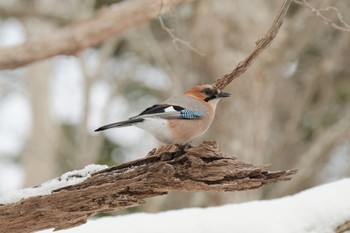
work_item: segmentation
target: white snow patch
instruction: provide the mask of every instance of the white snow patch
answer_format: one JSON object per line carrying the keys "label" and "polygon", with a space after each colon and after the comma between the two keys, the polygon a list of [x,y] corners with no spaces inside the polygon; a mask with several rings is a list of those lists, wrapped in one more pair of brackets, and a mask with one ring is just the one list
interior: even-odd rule
{"label": "white snow patch", "polygon": [[[87,224],[74,228],[61,231],[65,233],[121,232],[126,233],[136,233],[140,232],[147,233],[230,233],[234,232],[255,233],[325,233],[334,233],[337,226],[350,219],[350,178],[313,188],[295,195],[278,199],[267,201],[257,201],[240,204],[235,204],[201,209],[195,208],[171,211],[155,214],[147,214],[143,213],[112,217],[106,217],[88,221]],[[41,233],[53,232],[52,230],[41,231]]]}
{"label": "white snow patch", "polygon": [[94,173],[100,170],[108,168],[108,165],[101,165],[91,164],[80,170],[76,170],[68,172],[52,180],[46,182],[40,185],[35,187],[18,190],[9,191],[4,194],[0,196],[0,204],[5,204],[14,203],[26,198],[34,196],[47,195],[51,193],[52,191],[60,188],[77,184],[82,182],[89,177]]}

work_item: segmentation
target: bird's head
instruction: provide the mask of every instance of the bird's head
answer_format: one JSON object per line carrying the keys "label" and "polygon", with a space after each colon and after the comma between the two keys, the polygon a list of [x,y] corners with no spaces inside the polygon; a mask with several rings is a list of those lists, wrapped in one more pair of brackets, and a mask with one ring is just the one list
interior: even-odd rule
{"label": "bird's head", "polygon": [[226,92],[223,92],[219,89],[213,85],[207,84],[203,85],[194,86],[185,93],[186,95],[194,97],[202,101],[207,102],[211,104],[216,105],[221,99],[222,98],[231,96],[230,95],[230,94]]}

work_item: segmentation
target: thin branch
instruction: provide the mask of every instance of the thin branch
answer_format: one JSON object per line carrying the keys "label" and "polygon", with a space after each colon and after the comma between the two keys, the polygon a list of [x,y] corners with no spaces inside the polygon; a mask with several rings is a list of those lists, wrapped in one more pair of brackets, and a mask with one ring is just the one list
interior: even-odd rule
{"label": "thin branch", "polygon": [[166,12],[170,9],[183,2],[188,2],[192,0],[145,0],[141,1],[137,0],[128,0],[100,10],[91,18],[80,21],[74,24],[53,32],[48,35],[39,35],[31,39],[20,45],[3,48],[0,49],[0,69],[6,69],[19,67],[33,62],[61,54],[66,55],[72,55],[88,47],[96,46],[110,37],[120,34],[128,29],[142,25],[152,18],[156,18],[159,14],[159,8],[162,3],[162,13]]}
{"label": "thin branch", "polygon": [[278,12],[271,26],[265,35],[260,39],[256,42],[256,46],[252,53],[237,65],[237,66],[231,73],[227,74],[220,78],[216,80],[213,84],[219,89],[223,89],[230,83],[241,75],[252,65],[254,61],[262,51],[268,47],[277,34],[279,30],[282,25],[289,7],[293,0],[285,0]]}
{"label": "thin branch", "polygon": [[[325,23],[328,25],[329,25],[338,30],[345,32],[350,32],[350,25],[345,22],[342,14],[338,8],[330,6],[325,8],[319,9],[317,9],[312,6],[305,0],[299,1],[295,0],[295,2],[304,6],[307,8],[323,21]],[[321,13],[322,12],[326,12],[328,11],[334,11],[336,14],[338,19],[342,25],[339,25],[331,20]]]}
{"label": "thin branch", "polygon": [[172,41],[175,47],[178,51],[182,51],[182,50],[178,45],[178,43],[183,44],[183,45],[191,50],[196,53],[202,56],[206,55],[200,51],[192,46],[186,41],[179,38],[174,34],[172,29],[171,29],[166,26],[165,25],[160,15],[158,18],[158,19],[163,30],[164,30],[169,34],[172,39]]}
{"label": "thin branch", "polygon": [[109,212],[143,204],[147,198],[166,194],[170,191],[236,191],[254,189],[266,184],[289,180],[296,170],[280,171],[265,171],[266,166],[256,166],[242,162],[235,158],[223,156],[219,150],[216,141],[207,141],[197,147],[178,148],[174,145],[152,150],[147,157],[103,170],[96,172],[82,182],[75,185],[64,187],[53,191],[50,195],[34,196],[12,204],[0,205],[0,229],[4,232],[30,232],[48,228],[62,229],[67,228],[85,223],[88,217],[100,212]]}

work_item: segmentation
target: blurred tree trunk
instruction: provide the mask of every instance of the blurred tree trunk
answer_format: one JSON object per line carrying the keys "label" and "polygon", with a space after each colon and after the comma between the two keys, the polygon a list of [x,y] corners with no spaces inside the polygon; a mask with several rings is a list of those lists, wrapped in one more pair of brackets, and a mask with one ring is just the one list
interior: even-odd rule
{"label": "blurred tree trunk", "polygon": [[91,95],[93,87],[96,81],[100,79],[103,73],[105,66],[108,61],[112,56],[116,46],[118,42],[118,40],[114,38],[106,42],[96,51],[99,59],[94,70],[90,68],[86,60],[89,59],[83,55],[85,53],[81,53],[79,57],[84,80],[83,95],[83,105],[82,118],[78,126],[78,129],[75,135],[75,139],[77,143],[76,151],[71,153],[75,155],[75,159],[74,168],[80,168],[92,163],[96,163],[98,159],[101,146],[103,142],[103,138],[101,134],[97,135],[91,135],[95,132],[90,131],[89,126],[88,128],[89,119],[91,116]]}
{"label": "blurred tree trunk", "polygon": [[[32,109],[32,129],[30,138],[23,156],[23,164],[26,176],[25,186],[32,186],[40,183],[56,175],[57,169],[55,162],[55,156],[57,148],[58,132],[58,128],[52,116],[50,104],[51,103],[49,89],[49,79],[51,72],[51,60],[45,60],[29,65],[26,69],[26,73],[29,93]],[[44,31],[49,32],[51,28],[49,24],[43,21],[36,20],[26,21],[26,27],[29,34],[35,34],[34,35],[40,31],[40,33]]]}
{"label": "blurred tree trunk", "polygon": [[[255,40],[265,33],[279,6],[278,4],[268,4],[268,1],[254,1],[254,8],[251,7],[252,2],[242,1],[203,1],[197,2],[192,27],[192,37],[199,50],[204,50],[206,55],[198,61],[198,68],[201,78],[200,82],[211,82],[234,68],[236,64],[251,52],[254,47]],[[273,95],[273,88],[260,70],[258,60],[245,75],[226,88],[232,94],[229,100],[222,100],[218,107],[215,121],[205,137],[214,138],[220,142],[220,146],[225,153],[229,152],[243,160],[262,164],[264,152],[266,148],[271,120],[271,113],[270,108]],[[262,190],[256,190],[252,192],[242,192],[235,195],[221,194],[209,194],[207,201],[214,200],[215,205],[229,201],[245,201],[260,198]],[[210,19],[210,23],[206,19]]]}

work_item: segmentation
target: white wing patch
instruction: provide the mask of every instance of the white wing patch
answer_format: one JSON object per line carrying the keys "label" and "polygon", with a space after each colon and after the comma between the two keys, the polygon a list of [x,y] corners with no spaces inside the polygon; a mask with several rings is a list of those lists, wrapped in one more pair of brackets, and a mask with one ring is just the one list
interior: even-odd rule
{"label": "white wing patch", "polygon": [[164,112],[179,112],[175,110],[173,106],[170,106],[166,108],[165,107]]}

